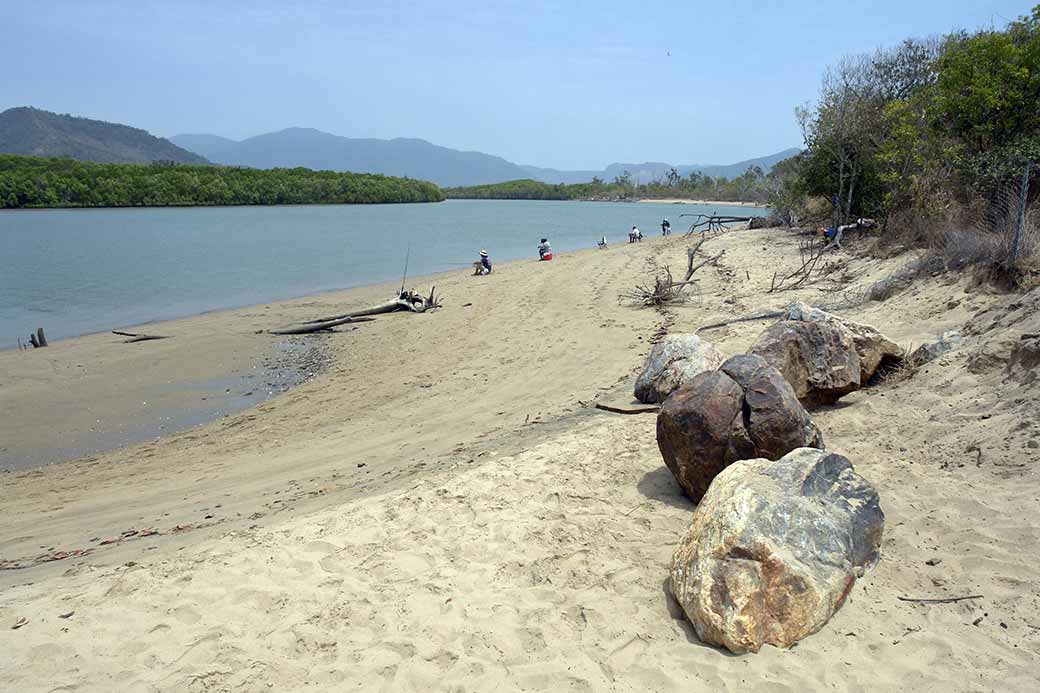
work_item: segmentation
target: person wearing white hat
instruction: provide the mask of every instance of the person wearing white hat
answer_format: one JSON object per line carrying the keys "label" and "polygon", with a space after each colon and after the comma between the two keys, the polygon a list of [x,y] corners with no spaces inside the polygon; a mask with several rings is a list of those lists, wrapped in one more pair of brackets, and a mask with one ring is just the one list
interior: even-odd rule
{"label": "person wearing white hat", "polygon": [[491,273],[492,269],[492,264],[486,250],[481,250],[479,254],[480,258],[478,261],[473,263],[475,270],[474,275],[485,275]]}

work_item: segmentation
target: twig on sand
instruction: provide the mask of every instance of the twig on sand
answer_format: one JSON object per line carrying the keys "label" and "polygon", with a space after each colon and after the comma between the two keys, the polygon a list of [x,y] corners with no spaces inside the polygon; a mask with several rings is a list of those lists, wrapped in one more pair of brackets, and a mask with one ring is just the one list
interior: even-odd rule
{"label": "twig on sand", "polygon": [[753,321],[765,319],[769,319],[782,316],[785,311],[771,311],[769,312],[756,314],[732,319],[699,327],[696,331],[700,331],[714,329],[727,326],[735,323]]}
{"label": "twig on sand", "polygon": [[595,403],[594,408],[613,413],[624,414],[632,414],[657,413],[661,408],[657,406],[630,408],[629,409],[611,406],[600,403]]}
{"label": "twig on sand", "polygon": [[958,602],[966,600],[978,599],[983,598],[983,595],[970,595],[966,596],[946,598],[913,598],[898,596],[897,599],[901,601],[908,602],[928,604],[942,604]]}

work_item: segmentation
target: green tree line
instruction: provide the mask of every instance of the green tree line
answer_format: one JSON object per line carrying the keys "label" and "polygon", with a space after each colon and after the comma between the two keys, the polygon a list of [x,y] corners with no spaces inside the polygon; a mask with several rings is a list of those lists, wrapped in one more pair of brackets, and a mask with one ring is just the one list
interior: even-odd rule
{"label": "green tree line", "polygon": [[925,39],[908,39],[895,47],[847,57],[825,70],[818,100],[796,111],[805,141],[804,152],[774,168],[770,202],[781,212],[796,216],[808,198],[823,201],[830,221],[836,224],[866,215],[897,224],[921,235],[949,218],[950,208],[975,208],[983,214],[996,208],[1020,183],[1027,165],[1040,163],[1040,5],[1006,26]]}
{"label": "green tree line", "polygon": [[63,158],[46,158],[0,154],[0,208],[180,206],[395,203],[443,201],[445,193],[431,182],[380,175],[319,171],[302,168],[264,170],[234,167],[172,164],[102,164]]}
{"label": "green tree line", "polygon": [[516,180],[493,184],[445,189],[448,198],[481,199],[586,200],[603,200],[653,198],[676,198],[733,201],[764,202],[769,199],[772,179],[758,167],[751,167],[742,175],[731,179],[707,176],[695,171],[681,177],[676,168],[671,169],[664,180],[654,180],[647,183],[635,183],[627,171],[609,183],[597,177],[588,183],[566,184],[551,184],[529,179]]}

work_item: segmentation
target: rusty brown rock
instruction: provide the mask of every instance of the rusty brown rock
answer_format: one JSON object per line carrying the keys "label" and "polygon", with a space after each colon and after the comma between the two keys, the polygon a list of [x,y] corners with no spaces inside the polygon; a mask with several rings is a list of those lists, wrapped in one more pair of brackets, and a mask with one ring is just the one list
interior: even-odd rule
{"label": "rusty brown rock", "polygon": [[760,356],[745,354],[731,357],[719,368],[738,383],[744,392],[743,423],[754,448],[739,460],[755,457],[776,459],[796,448],[805,447],[824,448],[823,436],[799,401],[790,385],[776,369],[771,366]]}
{"label": "rusty brown rock", "polygon": [[769,364],[778,370],[792,387],[798,399],[807,406],[833,403],[842,396],[859,388],[861,384],[861,368],[860,359],[851,335],[847,330],[826,321],[782,320],[768,327],[758,338],[748,352],[764,358]]}
{"label": "rusty brown rock", "polygon": [[665,402],[657,417],[657,442],[665,463],[687,495],[696,502],[701,498],[716,475],[735,459],[729,450],[733,436],[732,428],[741,416],[743,393],[738,384],[721,371],[709,371],[697,375],[692,381],[675,391]]}
{"label": "rusty brown rock", "polygon": [[702,373],[672,394],[659,412],[657,422],[657,441],[664,461],[688,497],[697,503],[704,494],[718,473],[737,460],[761,457],[775,459],[798,447],[823,447],[823,437],[782,376],[759,356],[739,355],[726,360],[719,371]]}
{"label": "rusty brown rock", "polygon": [[876,562],[885,520],[874,488],[854,471],[846,457],[802,447],[775,461],[760,459],[739,461],[719,474],[696,509],[690,527],[674,555],[669,588],[703,641],[737,653],[756,652],[765,644],[785,648],[820,629],[842,605],[859,575]]}

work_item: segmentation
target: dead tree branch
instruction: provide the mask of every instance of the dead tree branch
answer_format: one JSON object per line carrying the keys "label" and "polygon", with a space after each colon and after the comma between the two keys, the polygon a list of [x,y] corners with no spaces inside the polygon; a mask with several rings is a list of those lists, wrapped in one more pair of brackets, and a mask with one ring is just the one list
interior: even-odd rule
{"label": "dead tree branch", "polygon": [[340,325],[352,323],[373,321],[375,318],[367,317],[345,317],[339,319],[307,324],[297,327],[289,327],[278,330],[271,331],[271,334],[278,335],[296,335],[316,333],[317,332],[330,331],[335,327]]}
{"label": "dead tree branch", "polygon": [[405,291],[398,297],[387,302],[370,307],[345,313],[302,322],[301,325],[309,325],[339,320],[346,318],[355,318],[401,311],[406,311],[420,313],[441,307],[440,297],[436,296],[434,286],[428,297],[420,295],[414,290]]}
{"label": "dead tree branch", "polygon": [[594,406],[597,409],[613,413],[630,415],[648,413],[656,413],[660,410],[660,406],[642,407],[628,409],[606,405],[599,403],[595,403]]}
{"label": "dead tree branch", "polygon": [[698,328],[697,332],[706,330],[715,329],[737,323],[768,319],[779,317],[783,315],[785,311],[771,311],[732,319],[716,323],[705,325]]}
{"label": "dead tree branch", "polygon": [[144,334],[140,333],[132,333],[113,330],[112,333],[116,335],[129,337],[131,338],[123,341],[123,343],[132,343],[155,340],[158,340],[170,338],[170,336]]}
{"label": "dead tree branch", "polygon": [[791,290],[816,283],[837,271],[844,268],[845,264],[841,262],[824,262],[820,264],[828,245],[819,241],[816,237],[812,237],[799,243],[799,248],[801,264],[795,271],[785,275],[774,273],[768,293]]}

